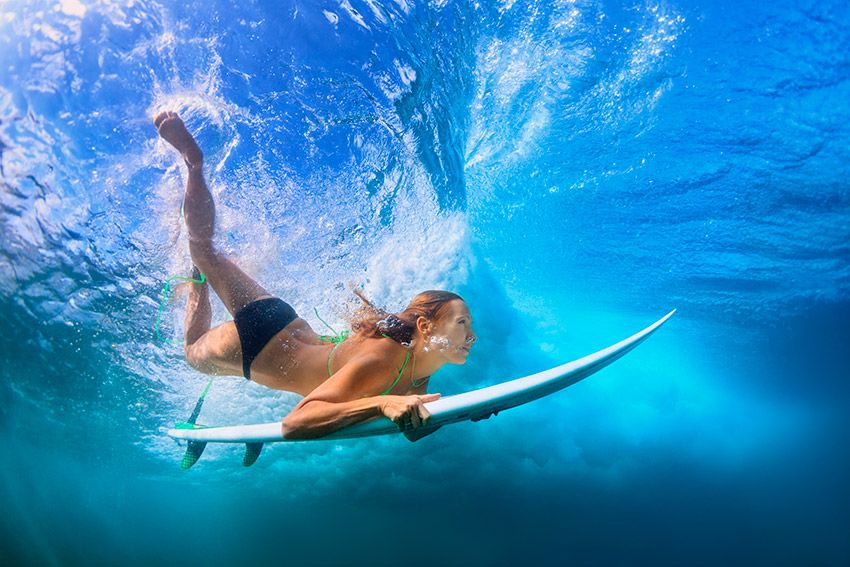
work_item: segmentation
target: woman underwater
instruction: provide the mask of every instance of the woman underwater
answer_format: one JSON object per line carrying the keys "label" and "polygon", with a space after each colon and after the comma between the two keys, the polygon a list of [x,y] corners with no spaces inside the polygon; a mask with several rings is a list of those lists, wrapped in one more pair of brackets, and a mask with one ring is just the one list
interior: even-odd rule
{"label": "woman underwater", "polygon": [[416,295],[402,313],[390,314],[373,306],[358,290],[354,290],[364,304],[352,323],[352,335],[337,344],[323,342],[304,319],[299,318],[291,306],[267,291],[214,248],[215,206],[203,176],[203,153],[176,112],[160,112],[153,121],[161,137],[181,153],[189,172],[183,206],[195,279],[202,273],[234,319],[211,329],[211,309],[208,286],[190,284],[185,323],[185,357],[190,366],[206,374],[243,376],[270,388],[295,392],[304,397],[282,421],[282,434],[291,440],[321,437],[343,427],[384,415],[404,430],[425,426],[430,416],[423,403],[438,399],[441,394],[427,394],[428,378],[447,363],[464,364],[475,339],[470,312],[462,298],[452,292],[429,290]]}

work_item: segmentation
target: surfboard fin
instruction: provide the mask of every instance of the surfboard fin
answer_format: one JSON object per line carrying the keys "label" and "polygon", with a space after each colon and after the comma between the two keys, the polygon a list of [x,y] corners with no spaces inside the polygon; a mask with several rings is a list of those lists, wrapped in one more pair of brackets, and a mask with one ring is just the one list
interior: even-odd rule
{"label": "surfboard fin", "polygon": [[404,431],[403,434],[409,441],[414,442],[427,436],[433,433],[438,430],[442,426],[438,426],[434,427],[421,427],[413,429],[408,431]]}
{"label": "surfboard fin", "polygon": [[206,446],[207,442],[192,441],[188,441],[187,447],[181,462],[181,470],[187,470],[198,461]]}
{"label": "surfboard fin", "polygon": [[[187,447],[181,462],[181,469],[186,470],[195,464],[201,456],[206,446],[206,442],[194,441],[188,441]],[[197,401],[195,406],[190,416],[187,421],[175,425],[176,428],[184,429],[203,428],[195,424],[202,408],[204,400],[213,382],[211,377],[204,390]]]}
{"label": "surfboard fin", "polygon": [[243,466],[248,467],[254,464],[260,455],[261,452],[264,445],[263,443],[255,442],[251,443],[246,443],[246,448],[245,453],[243,459]]}

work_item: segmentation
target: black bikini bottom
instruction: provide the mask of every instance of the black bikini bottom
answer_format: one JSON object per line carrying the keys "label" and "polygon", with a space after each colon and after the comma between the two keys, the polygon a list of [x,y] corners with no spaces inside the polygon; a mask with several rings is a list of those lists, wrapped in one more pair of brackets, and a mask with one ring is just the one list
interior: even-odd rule
{"label": "black bikini bottom", "polygon": [[278,298],[265,298],[250,303],[235,313],[234,320],[241,343],[243,362],[243,374],[246,379],[250,379],[250,366],[259,353],[273,337],[290,323],[298,317],[295,311],[289,304]]}

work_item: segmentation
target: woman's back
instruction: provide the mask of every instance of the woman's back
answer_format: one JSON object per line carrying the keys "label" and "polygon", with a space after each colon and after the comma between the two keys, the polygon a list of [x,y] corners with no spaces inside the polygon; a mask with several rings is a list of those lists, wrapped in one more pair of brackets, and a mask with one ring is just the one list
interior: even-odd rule
{"label": "woman's back", "polygon": [[[252,379],[256,382],[271,388],[291,391],[305,395],[317,387],[342,368],[354,357],[377,355],[385,357],[389,354],[392,359],[399,358],[399,364],[403,361],[405,349],[390,339],[366,337],[354,335],[336,344],[324,341],[320,337],[305,320],[298,318],[275,336],[259,354],[253,363]],[[393,376],[388,376],[388,386],[392,381]]]}

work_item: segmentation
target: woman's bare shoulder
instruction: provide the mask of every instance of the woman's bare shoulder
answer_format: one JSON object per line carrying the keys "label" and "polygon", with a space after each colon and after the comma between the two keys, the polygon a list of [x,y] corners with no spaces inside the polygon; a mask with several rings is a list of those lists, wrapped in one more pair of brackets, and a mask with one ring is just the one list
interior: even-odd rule
{"label": "woman's bare shoulder", "polygon": [[296,408],[304,405],[310,401],[317,400],[332,402],[342,402],[379,394],[388,374],[391,374],[392,364],[386,357],[370,350],[365,352],[361,351],[352,356],[342,367],[305,397]]}
{"label": "woman's bare shoulder", "polygon": [[396,359],[404,358],[407,349],[391,339],[381,337],[379,338],[371,338],[359,339],[362,341],[353,348],[357,355],[367,357],[374,363],[384,362],[391,366],[395,363]]}

